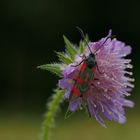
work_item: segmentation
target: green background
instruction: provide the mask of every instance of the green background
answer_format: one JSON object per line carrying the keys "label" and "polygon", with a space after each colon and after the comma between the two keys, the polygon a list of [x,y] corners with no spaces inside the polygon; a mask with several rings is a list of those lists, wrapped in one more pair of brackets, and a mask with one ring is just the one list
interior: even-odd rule
{"label": "green background", "polygon": [[102,128],[94,119],[88,119],[84,112],[75,113],[72,117],[66,120],[64,118],[64,114],[66,110],[67,106],[66,102],[61,105],[61,109],[56,118],[56,127],[53,131],[53,140],[74,140],[78,139],[83,140],[116,140],[120,139],[125,140],[140,140],[140,112],[139,107],[140,105],[139,100],[140,96],[139,91],[140,72],[139,59],[140,45],[139,41],[140,29],[140,19],[139,15],[140,11],[139,7],[140,3],[138,0],[119,0],[115,1],[111,0],[110,1],[88,0],[72,0],[68,1],[64,0],[11,0],[13,1],[3,0],[1,1],[0,16],[0,140],[35,140],[39,139],[41,130],[41,124],[43,120],[43,115],[46,110],[46,101],[49,100],[53,90],[56,86],[58,78],[46,71],[42,71],[35,68],[39,65],[55,61],[59,61],[54,52],[55,51],[64,51],[64,44],[62,36],[64,34],[73,42],[78,44],[81,38],[75,27],[80,26],[83,30],[89,34],[90,40],[96,41],[107,34],[109,29],[111,28],[118,39],[123,41],[132,46],[133,52],[130,56],[132,60],[134,76],[136,80],[134,89],[130,98],[135,102],[135,108],[126,110],[127,117],[128,119],[126,124],[122,125],[112,122],[106,122],[108,128],[106,129]]}

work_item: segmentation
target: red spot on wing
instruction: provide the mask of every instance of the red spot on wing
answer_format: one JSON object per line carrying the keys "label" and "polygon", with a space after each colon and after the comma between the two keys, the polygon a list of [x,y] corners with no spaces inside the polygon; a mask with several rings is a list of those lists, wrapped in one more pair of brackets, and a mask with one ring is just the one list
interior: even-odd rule
{"label": "red spot on wing", "polygon": [[88,97],[89,93],[85,93],[84,96],[87,97]]}
{"label": "red spot on wing", "polygon": [[96,67],[95,65],[92,71],[94,73],[95,73],[97,68]]}
{"label": "red spot on wing", "polygon": [[87,63],[83,63],[81,67],[81,71],[84,71],[87,65],[85,64]]}
{"label": "red spot on wing", "polygon": [[78,90],[75,84],[73,87],[73,91],[72,89],[74,95],[77,96],[78,96]]}
{"label": "red spot on wing", "polygon": [[83,82],[83,81],[80,76],[79,78],[78,76],[77,80],[78,84],[82,84]]}
{"label": "red spot on wing", "polygon": [[89,88],[94,82],[94,78],[92,81],[88,83]]}

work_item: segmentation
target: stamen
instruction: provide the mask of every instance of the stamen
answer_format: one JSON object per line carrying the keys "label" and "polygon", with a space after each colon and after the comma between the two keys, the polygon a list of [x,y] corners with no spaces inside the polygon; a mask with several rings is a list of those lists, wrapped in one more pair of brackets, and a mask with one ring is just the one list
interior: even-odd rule
{"label": "stamen", "polygon": [[132,88],[134,88],[134,85],[130,83],[126,83],[126,85]]}
{"label": "stamen", "polygon": [[126,67],[131,69],[132,68],[134,67],[130,64],[129,64],[127,65],[126,66]]}
{"label": "stamen", "polygon": [[108,107],[105,106],[105,110],[107,111],[109,115],[112,115],[112,113],[113,112],[109,111]]}
{"label": "stamen", "polygon": [[112,98],[106,94],[103,95],[109,100]]}
{"label": "stamen", "polygon": [[132,95],[129,93],[124,91],[120,91],[120,93],[124,94],[124,95],[128,96]]}
{"label": "stamen", "polygon": [[98,85],[100,85],[100,82],[97,82]]}
{"label": "stamen", "polygon": [[124,59],[123,62],[125,63],[129,63],[133,60],[129,59]]}
{"label": "stamen", "polygon": [[125,80],[133,82],[136,80],[134,78],[124,77]]}
{"label": "stamen", "polygon": [[101,106],[102,112],[104,112],[104,108],[101,102],[99,102],[100,106]]}
{"label": "stamen", "polygon": [[97,106],[93,101],[92,99],[91,102],[96,109]]}
{"label": "stamen", "polygon": [[124,71],[124,73],[131,75],[133,75],[133,73],[132,72]]}

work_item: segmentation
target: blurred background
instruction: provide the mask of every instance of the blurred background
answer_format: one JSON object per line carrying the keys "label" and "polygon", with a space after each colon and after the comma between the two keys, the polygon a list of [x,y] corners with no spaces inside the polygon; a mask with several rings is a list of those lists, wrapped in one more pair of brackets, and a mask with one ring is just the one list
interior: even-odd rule
{"label": "blurred background", "polygon": [[41,124],[43,119],[43,115],[46,110],[46,103],[51,95],[53,90],[56,86],[58,78],[46,71],[36,69],[37,66],[42,64],[58,61],[58,59],[53,51],[64,51],[64,44],[62,36],[64,34],[73,42],[78,44],[81,38],[75,27],[80,26],[83,30],[89,34],[90,40],[96,41],[102,37],[107,35],[109,28],[113,29],[113,34],[115,34],[119,40],[121,40],[132,46],[133,52],[130,57],[134,66],[135,88],[130,98],[135,102],[135,109],[126,109],[126,113],[128,119],[126,125],[120,125],[113,122],[106,122],[108,127],[107,129],[102,128],[94,119],[90,120],[83,112],[77,113],[67,120],[64,119],[64,114],[66,110],[67,102],[61,105],[62,108],[56,119],[56,127],[53,131],[53,140],[74,140],[78,139],[83,140],[116,140],[120,139],[125,140],[140,140],[140,111],[139,109],[140,105],[139,101],[140,95],[138,90],[140,79],[140,66],[139,62],[140,56],[140,25],[140,15],[139,17],[140,9],[140,1],[136,0],[112,0],[108,1],[94,0],[68,0],[70,1],[62,0],[14,0],[10,1],[6,0],[1,0],[0,17],[0,140],[38,140],[41,130]]}

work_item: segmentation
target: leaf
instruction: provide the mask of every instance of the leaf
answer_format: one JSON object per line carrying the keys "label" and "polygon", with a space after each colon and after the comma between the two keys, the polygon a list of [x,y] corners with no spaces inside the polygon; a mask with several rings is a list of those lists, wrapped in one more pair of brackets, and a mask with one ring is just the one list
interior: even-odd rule
{"label": "leaf", "polygon": [[87,34],[86,33],[85,39],[80,41],[79,45],[80,49],[79,47],[80,53],[81,55],[84,51],[86,47],[88,42],[89,42],[89,38]]}
{"label": "leaf", "polygon": [[73,61],[75,58],[76,53],[77,55],[77,51],[73,44],[66,38],[67,37],[63,35],[64,40],[66,47],[66,51],[70,56]]}
{"label": "leaf", "polygon": [[56,75],[61,77],[62,75],[62,69],[61,71],[62,64],[55,63],[51,64],[47,64],[36,67],[41,69],[50,71],[52,73],[56,74]]}
{"label": "leaf", "polygon": [[79,48],[80,54],[82,54],[84,50],[86,45],[85,42],[84,42],[81,40],[79,45],[80,49]]}
{"label": "leaf", "polygon": [[60,61],[65,64],[68,64],[73,63],[71,59],[68,55],[63,52],[56,52],[57,56],[58,56]]}

